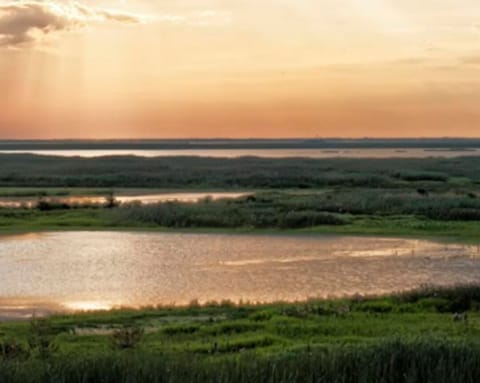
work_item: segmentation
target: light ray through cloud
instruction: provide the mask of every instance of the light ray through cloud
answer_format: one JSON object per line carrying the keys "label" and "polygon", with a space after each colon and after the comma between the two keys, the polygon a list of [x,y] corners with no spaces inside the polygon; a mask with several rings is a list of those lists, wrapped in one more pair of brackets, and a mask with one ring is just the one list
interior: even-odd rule
{"label": "light ray through cloud", "polygon": [[390,136],[396,131],[404,135],[448,136],[453,133],[466,136],[478,135],[480,86],[479,44],[480,4],[477,0],[441,0],[396,0],[42,0],[0,0],[0,89],[9,96],[2,100],[0,118],[0,138],[34,138],[195,137]]}
{"label": "light ray through cloud", "polygon": [[126,24],[137,24],[142,22],[142,17],[124,12],[112,11],[106,9],[89,7],[76,2],[70,1],[65,2],[51,1],[24,0],[14,2],[0,3],[0,46],[21,46],[29,43],[33,43],[55,32],[75,30],[93,23],[112,22]]}

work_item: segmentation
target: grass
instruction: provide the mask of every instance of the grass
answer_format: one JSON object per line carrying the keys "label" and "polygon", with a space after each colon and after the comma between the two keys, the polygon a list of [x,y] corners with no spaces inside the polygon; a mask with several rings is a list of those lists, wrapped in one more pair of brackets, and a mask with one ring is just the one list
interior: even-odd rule
{"label": "grass", "polygon": [[345,158],[313,159],[301,158],[275,159],[250,157],[231,159],[222,158],[170,157],[147,158],[123,156],[98,158],[60,157],[39,156],[26,154],[0,154],[0,187],[71,188],[135,188],[206,189],[281,189],[290,188],[307,189],[339,186],[350,187],[394,188],[409,185],[425,188],[451,188],[458,187],[475,189],[480,181],[480,157],[405,159],[365,159]]}
{"label": "grass", "polygon": [[[163,307],[138,310],[122,310],[51,317],[42,323],[14,322],[0,323],[0,344],[15,344],[26,353],[0,358],[0,381],[5,382],[229,382],[448,382],[476,382],[480,377],[480,287],[467,286],[448,289],[426,289],[388,297],[356,298],[351,299],[256,305],[210,304],[205,306]],[[120,347],[112,339],[125,338],[125,333],[136,337],[129,347]],[[38,349],[38,338],[48,345],[43,355]],[[460,321],[455,319],[454,313],[467,313]],[[37,340],[32,351],[28,342],[32,337]]]}
{"label": "grass", "polygon": [[108,189],[80,188],[49,188],[27,187],[0,187],[0,198],[14,198],[35,197],[33,198],[42,197],[58,197],[81,196],[97,196],[108,195],[111,191]]}
{"label": "grass", "polygon": [[383,217],[381,216],[367,216],[365,217],[358,217],[350,224],[342,226],[317,227],[300,230],[302,232],[309,233],[342,234],[385,236],[410,237],[441,238],[454,241],[455,240],[476,243],[480,242],[478,235],[480,228],[480,222],[444,221],[438,221],[410,216]]}
{"label": "grass", "polygon": [[0,232],[5,234],[38,231],[108,230],[130,230],[190,232],[256,233],[311,234],[367,235],[386,236],[440,238],[473,242],[479,242],[480,223],[476,222],[443,221],[441,222],[406,216],[390,217],[372,216],[351,218],[350,223],[343,225],[326,225],[297,229],[257,229],[245,227],[231,228],[192,227],[188,228],[170,228],[142,222],[133,222],[120,224],[112,222],[100,209],[79,209],[75,210],[44,212],[30,211],[10,217],[3,215],[0,219]]}

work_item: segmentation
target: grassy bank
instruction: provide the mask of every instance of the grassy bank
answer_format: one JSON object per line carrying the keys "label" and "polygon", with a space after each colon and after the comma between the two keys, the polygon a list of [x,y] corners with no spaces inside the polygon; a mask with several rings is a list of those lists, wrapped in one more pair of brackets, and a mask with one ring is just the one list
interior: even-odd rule
{"label": "grassy bank", "polygon": [[171,232],[237,233],[293,234],[317,234],[364,235],[436,238],[441,239],[462,241],[475,243],[479,242],[480,223],[474,222],[451,222],[445,221],[441,222],[404,216],[394,217],[360,217],[352,219],[347,225],[326,225],[297,229],[286,229],[270,228],[258,229],[246,227],[231,228],[191,227],[185,228],[165,227],[153,224],[134,222],[120,224],[113,222],[99,210],[80,209],[75,211],[57,211],[46,213],[40,213],[28,211],[21,216],[9,217],[2,216],[0,223],[0,233],[7,234],[48,231],[96,230],[137,230]]}
{"label": "grassy bank", "polygon": [[426,195],[410,189],[374,189],[358,188],[354,190],[341,188],[333,190],[305,191],[261,192],[233,200],[211,200],[207,198],[195,204],[171,202],[145,206],[134,204],[109,207],[101,206],[69,205],[65,203],[44,202],[36,208],[0,209],[0,233],[50,230],[73,230],[78,229],[101,230],[116,230],[123,229],[239,232],[322,233],[438,237],[472,241],[477,241],[480,228],[480,199],[463,193],[437,192]]}
{"label": "grassy bank", "polygon": [[476,382],[480,377],[480,287],[469,286],[452,289],[430,289],[382,298],[356,298],[331,301],[312,301],[297,304],[243,305],[238,306],[228,303],[199,306],[194,304],[184,308],[152,308],[139,311],[125,310],[67,316],[56,316],[44,321],[0,323],[2,352],[0,359],[0,381],[5,382],[199,382],[370,382]]}

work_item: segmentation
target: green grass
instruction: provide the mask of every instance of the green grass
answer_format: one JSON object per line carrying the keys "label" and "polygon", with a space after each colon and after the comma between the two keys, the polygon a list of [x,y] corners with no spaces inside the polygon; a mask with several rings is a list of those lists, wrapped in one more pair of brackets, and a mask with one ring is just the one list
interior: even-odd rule
{"label": "green grass", "polygon": [[5,209],[0,211],[0,232],[8,233],[11,232],[21,232],[51,230],[68,230],[107,227],[109,224],[99,209],[58,210],[49,212],[43,212],[33,209]]}
{"label": "green grass", "polygon": [[124,156],[97,158],[59,157],[39,156],[27,154],[0,154],[0,186],[5,187],[68,188],[72,187],[87,188],[150,188],[209,189],[221,188],[234,189],[274,189],[297,188],[306,189],[338,186],[351,187],[394,188],[408,185],[439,189],[447,187],[463,187],[475,189],[479,184],[480,157],[404,159],[373,159],[337,158],[319,159],[297,158],[276,159],[247,157],[230,159],[223,158],[175,157],[144,158]]}
{"label": "green grass", "polygon": [[56,210],[44,212],[30,209],[13,209],[11,210],[0,210],[0,232],[5,234],[38,231],[109,230],[131,230],[193,232],[254,233],[313,234],[331,234],[387,236],[439,238],[472,242],[479,242],[480,222],[450,221],[439,221],[411,216],[348,216],[348,223],[343,225],[324,225],[295,229],[265,228],[261,229],[249,227],[211,227],[207,226],[182,228],[161,226],[154,223],[135,220],[118,222],[111,218],[111,212],[100,209],[84,209]]}
{"label": "green grass", "polygon": [[353,220],[351,224],[340,226],[327,226],[307,228],[298,232],[311,233],[369,235],[382,236],[414,237],[435,238],[441,238],[454,241],[455,240],[478,243],[480,240],[478,234],[480,230],[480,222],[444,221],[436,221],[428,219],[411,216],[396,216],[392,217],[374,216],[368,216],[364,217],[358,217]]}
{"label": "green grass", "polygon": [[80,188],[49,188],[27,187],[0,187],[0,198],[6,198],[8,197],[13,198],[36,197],[57,197],[80,196],[97,196],[106,195],[111,191],[108,189]]}
{"label": "green grass", "polygon": [[[331,301],[312,301],[294,304],[281,303],[264,305],[211,304],[207,306],[165,307],[138,310],[124,310],[51,317],[43,326],[41,339],[48,339],[49,351],[41,357],[36,350],[29,350],[28,342],[32,337],[32,325],[27,322],[0,323],[0,344],[15,344],[26,352],[9,358],[0,358],[0,381],[5,382],[218,382],[428,382],[476,382],[480,377],[480,287],[467,286],[453,289],[429,289],[388,297],[347,299]],[[117,329],[144,328],[145,336],[131,349],[121,351],[112,344],[112,335]],[[466,320],[455,321],[451,315],[456,312],[467,313]]]}

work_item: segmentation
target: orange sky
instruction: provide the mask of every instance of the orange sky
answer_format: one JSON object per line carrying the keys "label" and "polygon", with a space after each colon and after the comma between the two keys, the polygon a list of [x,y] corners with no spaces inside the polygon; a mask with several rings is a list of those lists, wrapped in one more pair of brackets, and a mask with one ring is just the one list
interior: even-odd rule
{"label": "orange sky", "polygon": [[112,0],[69,2],[65,0],[0,0],[0,138],[58,138],[295,137],[325,136],[346,137],[480,136],[480,2],[476,0]]}

